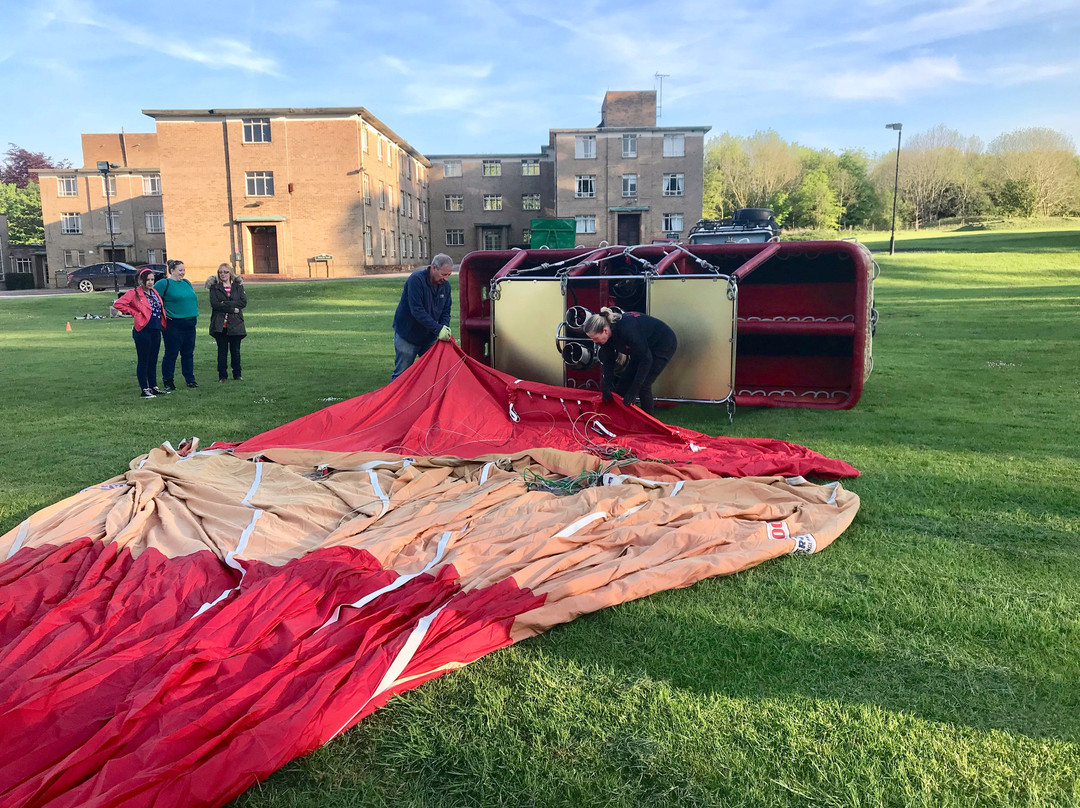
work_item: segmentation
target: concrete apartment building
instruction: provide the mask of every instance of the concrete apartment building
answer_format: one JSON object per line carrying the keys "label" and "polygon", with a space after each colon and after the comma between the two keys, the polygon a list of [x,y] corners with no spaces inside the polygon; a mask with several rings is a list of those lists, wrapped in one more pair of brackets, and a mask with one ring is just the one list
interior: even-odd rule
{"label": "concrete apartment building", "polygon": [[470,251],[483,249],[494,250],[529,246],[531,219],[555,217],[554,180],[554,164],[544,153],[531,154],[467,155],[431,155],[431,230],[436,252],[446,252],[457,262]]}
{"label": "concrete apartment building", "polygon": [[431,231],[437,250],[445,251],[458,261],[471,250],[526,247],[531,218],[573,218],[576,223],[578,245],[647,243],[655,239],[683,237],[700,218],[703,200],[703,151],[707,126],[657,127],[656,93],[652,91],[606,92],[599,127],[549,130],[549,144],[536,154],[510,155],[432,155],[431,205],[432,213]]}
{"label": "concrete apartment building", "polygon": [[[81,266],[113,260],[135,264],[164,262],[166,244],[157,135],[153,133],[82,134],[83,169],[34,169],[40,183],[46,254],[52,285],[66,285],[66,271]],[[98,160],[112,164],[107,180],[97,169]],[[111,226],[107,215],[111,206]]]}
{"label": "concrete apartment building", "polygon": [[222,262],[232,263],[240,272],[298,277],[352,276],[424,264],[430,256],[427,215],[429,161],[363,107],[349,108],[191,110],[143,110],[156,121],[161,171],[167,186],[164,209],[169,225],[169,255],[184,260],[197,276],[211,272]]}

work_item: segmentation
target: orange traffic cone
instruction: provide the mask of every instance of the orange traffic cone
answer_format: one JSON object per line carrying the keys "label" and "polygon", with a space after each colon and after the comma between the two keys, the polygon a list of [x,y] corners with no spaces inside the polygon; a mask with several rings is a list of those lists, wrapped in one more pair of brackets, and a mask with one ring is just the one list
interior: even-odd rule
{"label": "orange traffic cone", "polygon": [[66,326],[66,331],[70,332],[72,330],[71,326],[70,321],[67,321]]}

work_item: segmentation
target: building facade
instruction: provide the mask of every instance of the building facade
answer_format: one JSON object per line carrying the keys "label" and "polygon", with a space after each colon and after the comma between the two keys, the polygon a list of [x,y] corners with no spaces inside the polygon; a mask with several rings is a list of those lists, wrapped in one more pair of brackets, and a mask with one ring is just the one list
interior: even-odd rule
{"label": "building facade", "polygon": [[536,218],[552,218],[555,214],[553,163],[545,154],[468,155],[431,155],[431,231],[437,251],[449,254],[458,263],[467,252],[480,249],[495,250],[529,246],[531,219]]}
{"label": "building facade", "polygon": [[[81,266],[113,260],[134,264],[164,262],[166,243],[162,185],[156,134],[152,133],[84,134],[82,140],[84,167],[76,169],[35,169],[40,184],[46,255],[52,285],[63,286],[67,283],[66,271]],[[108,175],[101,173],[97,167],[99,160],[110,164]]]}
{"label": "building facade", "polygon": [[471,250],[528,247],[531,218],[574,218],[579,246],[647,243],[659,239],[683,238],[701,215],[703,200],[703,163],[706,126],[664,127],[656,126],[656,92],[607,92],[603,103],[600,124],[595,128],[549,130],[549,144],[534,155],[432,155],[431,196],[433,238],[458,262]]}
{"label": "building facade", "polygon": [[429,161],[364,108],[190,110],[143,110],[156,121],[162,175],[169,186],[163,210],[169,222],[169,253],[200,272],[213,270],[222,262],[231,263],[239,272],[304,278],[360,275],[424,264],[431,254],[427,213]]}

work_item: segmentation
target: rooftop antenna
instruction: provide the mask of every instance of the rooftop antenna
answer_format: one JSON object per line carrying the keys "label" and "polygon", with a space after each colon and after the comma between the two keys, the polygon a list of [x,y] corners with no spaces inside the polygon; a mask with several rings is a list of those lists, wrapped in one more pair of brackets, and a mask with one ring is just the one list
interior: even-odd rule
{"label": "rooftop antenna", "polygon": [[670,74],[663,74],[658,72],[653,75],[659,82],[659,94],[657,110],[657,119],[658,123],[662,116],[662,93],[663,79],[670,76]]}

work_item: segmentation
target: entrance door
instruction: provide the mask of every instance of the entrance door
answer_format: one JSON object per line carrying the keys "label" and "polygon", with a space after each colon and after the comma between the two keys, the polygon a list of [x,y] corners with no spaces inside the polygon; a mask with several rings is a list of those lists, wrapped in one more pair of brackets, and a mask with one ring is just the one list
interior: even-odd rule
{"label": "entrance door", "polygon": [[502,241],[502,236],[501,229],[485,228],[482,235],[483,250],[499,250],[503,248]]}
{"label": "entrance door", "polygon": [[636,245],[641,243],[640,227],[641,213],[620,213],[618,216],[617,226],[618,234],[618,244],[626,246]]}
{"label": "entrance door", "polygon": [[252,248],[253,270],[255,274],[275,274],[279,272],[278,264],[276,226],[255,226],[250,228]]}

